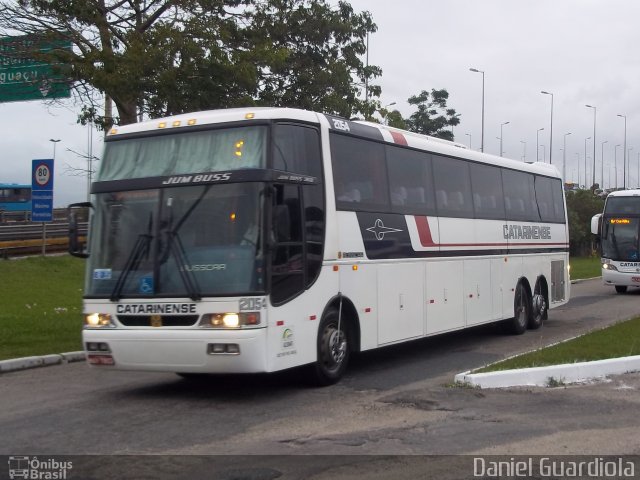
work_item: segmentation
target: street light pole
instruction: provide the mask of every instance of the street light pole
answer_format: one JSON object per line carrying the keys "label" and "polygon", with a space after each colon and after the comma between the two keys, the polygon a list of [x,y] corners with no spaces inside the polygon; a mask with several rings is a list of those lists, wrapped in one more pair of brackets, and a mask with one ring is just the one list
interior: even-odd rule
{"label": "street light pole", "polygon": [[601,143],[601,183],[602,181],[601,189],[604,190],[604,144],[609,142],[608,141],[604,141],[602,142]]}
{"label": "street light pole", "polygon": [[53,159],[55,162],[56,154],[56,144],[62,140],[59,139],[50,139],[49,141],[53,143]]}
{"label": "street light pole", "polygon": [[626,189],[626,170],[627,140],[627,119],[626,115],[619,114],[616,116],[624,118],[624,139],[623,162],[623,189]]}
{"label": "street light pole", "polygon": [[472,135],[468,133],[465,133],[465,135],[469,137],[469,149],[472,149]]}
{"label": "street light pole", "polygon": [[[563,182],[566,182],[566,137],[571,134],[571,132],[567,132],[569,133],[564,134],[563,151]],[[550,150],[550,164],[551,162],[551,148]]]}
{"label": "street light pole", "polygon": [[485,72],[474,68],[470,68],[470,72],[481,73],[482,75],[482,107],[481,130],[481,144],[480,151],[484,153],[484,136],[485,114]]}
{"label": "street light pole", "polygon": [[584,173],[585,181],[584,185],[586,190],[588,187],[587,182],[588,184],[587,171],[587,149],[586,151],[587,145],[587,141],[593,137],[587,137],[586,139],[585,137],[584,160]]}
{"label": "street light pole", "polygon": [[536,161],[539,161],[539,132],[544,130],[544,127],[538,129],[536,135]]}
{"label": "street light pole", "polygon": [[620,144],[616,145],[615,144],[614,153],[614,161],[615,181],[615,185],[616,191],[618,188],[618,182],[617,163],[617,148],[621,146]]}
{"label": "street light pole", "polygon": [[503,126],[509,124],[510,122],[508,121],[503,123],[502,123],[500,127],[500,156],[503,156]]}
{"label": "street light pole", "polygon": [[551,96],[551,110],[550,131],[550,165],[552,162],[552,155],[553,147],[552,143],[553,135],[553,105],[554,97],[553,93],[552,93],[545,91],[541,91],[542,94],[549,95]]}
{"label": "street light pole", "polygon": [[595,106],[589,105],[585,105],[586,107],[591,108],[593,109],[594,115],[593,138],[593,163],[592,182],[592,186],[595,185],[595,180],[596,178],[595,173],[596,157],[595,159],[596,139],[596,115],[597,109]]}
{"label": "street light pole", "polygon": [[546,146],[545,144],[541,144],[538,146],[543,147],[543,162],[546,162]]}
{"label": "street light pole", "polygon": [[519,142],[523,144],[523,156],[522,158],[525,163],[526,161],[526,141],[522,141],[522,140]]}

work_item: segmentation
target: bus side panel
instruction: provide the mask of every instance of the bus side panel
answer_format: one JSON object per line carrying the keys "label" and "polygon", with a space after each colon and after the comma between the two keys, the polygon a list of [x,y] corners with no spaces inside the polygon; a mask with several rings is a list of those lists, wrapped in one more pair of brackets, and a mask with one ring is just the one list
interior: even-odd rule
{"label": "bus side panel", "polygon": [[427,335],[463,328],[465,324],[464,313],[464,305],[462,301],[463,291],[461,280],[463,273],[463,261],[438,261],[434,260],[427,263],[426,270],[427,295],[426,300],[427,309],[426,330]]}
{"label": "bus side panel", "polygon": [[494,283],[491,274],[491,263],[489,259],[468,259],[464,261],[464,300],[466,325],[470,326],[491,321],[493,312],[491,291]]}
{"label": "bus side panel", "polygon": [[425,321],[424,302],[424,266],[422,262],[403,262],[393,265],[378,265],[378,307],[379,314],[378,319],[379,343],[384,344],[424,336]]}
{"label": "bus side panel", "polygon": [[361,350],[367,350],[379,346],[378,335],[378,318],[379,320],[377,273],[378,265],[369,263],[356,263],[339,265],[340,279],[339,291],[354,304],[360,325],[361,345]]}

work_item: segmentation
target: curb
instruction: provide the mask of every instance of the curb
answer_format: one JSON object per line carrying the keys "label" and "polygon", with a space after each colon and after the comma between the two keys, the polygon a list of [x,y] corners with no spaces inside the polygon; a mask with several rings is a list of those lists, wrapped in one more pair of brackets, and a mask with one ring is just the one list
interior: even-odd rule
{"label": "curb", "polygon": [[463,372],[454,377],[456,382],[462,383],[481,388],[498,388],[522,386],[549,386],[550,381],[556,381],[559,385],[573,383],[584,382],[605,377],[611,375],[640,371],[640,355],[634,356],[568,364],[529,368],[480,373]]}
{"label": "curb", "polygon": [[77,351],[75,352],[71,352],[38,356],[25,357],[0,361],[0,374],[13,371],[67,363],[84,361],[85,357],[84,351]]}

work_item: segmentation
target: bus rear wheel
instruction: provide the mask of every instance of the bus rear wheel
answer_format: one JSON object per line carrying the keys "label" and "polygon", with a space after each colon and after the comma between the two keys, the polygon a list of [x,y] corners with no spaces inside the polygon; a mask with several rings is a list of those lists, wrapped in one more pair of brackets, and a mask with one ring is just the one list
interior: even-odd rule
{"label": "bus rear wheel", "polygon": [[335,309],[331,309],[326,312],[321,321],[318,332],[317,347],[317,360],[314,366],[315,380],[317,385],[321,386],[325,386],[333,384],[339,381],[346,370],[350,354],[349,338],[346,323],[344,317],[339,322],[339,312]]}
{"label": "bus rear wheel", "polygon": [[622,294],[627,292],[627,286],[619,285],[615,285],[615,289],[617,293]]}
{"label": "bus rear wheel", "polygon": [[518,335],[523,334],[526,330],[530,322],[532,306],[526,289],[522,283],[518,283],[515,291],[514,302],[514,317],[509,322],[508,326],[511,333]]}
{"label": "bus rear wheel", "polygon": [[532,301],[532,310],[528,326],[529,329],[537,329],[541,327],[543,322],[547,317],[547,305],[546,296],[543,291],[540,281],[537,281]]}

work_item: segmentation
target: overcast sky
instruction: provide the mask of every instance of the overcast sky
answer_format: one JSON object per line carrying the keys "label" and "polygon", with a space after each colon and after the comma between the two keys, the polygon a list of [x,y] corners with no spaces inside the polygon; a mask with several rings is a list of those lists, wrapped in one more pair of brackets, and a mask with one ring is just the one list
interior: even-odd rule
{"label": "overcast sky", "polygon": [[[638,187],[640,143],[640,27],[640,1],[630,0],[351,0],[356,11],[370,10],[379,30],[369,40],[369,62],[382,67],[383,75],[376,82],[382,86],[382,105],[393,103],[407,117],[412,111],[405,99],[424,90],[447,88],[450,95],[448,105],[460,114],[461,122],[454,130],[456,140],[479,150],[481,137],[482,74],[468,71],[473,68],[485,71],[485,152],[499,154],[501,123],[509,122],[502,130],[504,156],[520,160],[534,161],[536,157],[536,135],[539,128],[540,161],[550,156],[551,96],[539,93],[543,90],[553,93],[553,162],[562,173],[563,145],[566,138],[567,181],[579,181],[584,185],[585,141],[590,185],[593,156],[593,138],[594,112],[584,104],[596,106],[596,180],[600,182],[602,142],[607,141],[604,145],[604,185],[615,186],[614,151],[618,153],[618,186],[622,186],[625,121],[618,114],[626,115],[630,185]],[[55,206],[86,199],[86,178],[70,175],[68,167],[83,168],[87,163],[69,150],[86,153],[88,148],[87,128],[75,124],[78,107],[67,101],[61,106],[48,106],[38,102],[0,103],[0,181],[30,183],[31,159],[52,158],[54,145],[49,139],[61,139],[56,148]],[[101,134],[94,134],[93,149],[98,155],[102,147]]]}

